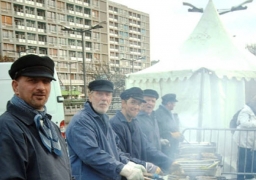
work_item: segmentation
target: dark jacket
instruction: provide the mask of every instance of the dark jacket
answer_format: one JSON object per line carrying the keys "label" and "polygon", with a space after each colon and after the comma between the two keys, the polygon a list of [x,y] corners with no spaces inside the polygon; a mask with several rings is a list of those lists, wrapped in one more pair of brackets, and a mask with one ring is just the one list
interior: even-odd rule
{"label": "dark jacket", "polygon": [[120,147],[123,152],[128,153],[132,156],[131,157],[139,159],[146,162],[150,162],[158,166],[165,171],[169,171],[168,170],[172,163],[172,160],[170,159],[160,151],[157,150],[147,139],[139,127],[137,119],[133,119],[132,122],[128,122],[120,111],[118,111],[114,117],[110,120],[110,124],[111,124],[113,129],[116,133],[118,136],[120,140]]}
{"label": "dark jacket", "polygon": [[69,160],[66,147],[66,143],[62,137],[58,127],[53,123],[58,135],[62,151],[62,156],[57,156],[49,152],[42,143],[35,125],[34,121],[34,117],[25,113],[18,107],[8,102],[7,107],[7,111],[0,116],[0,179],[3,180],[11,179],[46,180],[71,180],[71,173]]}
{"label": "dark jacket", "polygon": [[162,105],[160,105],[158,109],[155,112],[156,118],[158,122],[160,137],[164,139],[168,139],[170,143],[170,146],[166,146],[162,147],[162,151],[167,155],[172,158],[174,158],[174,154],[176,154],[177,153],[180,140],[178,140],[173,138],[172,139],[171,132],[179,132],[179,122],[178,115],[172,113]]}
{"label": "dark jacket", "polygon": [[152,143],[157,150],[161,150],[160,136],[159,131],[158,123],[155,116],[155,112],[153,111],[150,116],[146,113],[141,111],[137,116],[138,124],[143,133],[145,134],[150,143]]}
{"label": "dark jacket", "polygon": [[70,122],[66,131],[66,135],[68,144],[72,169],[72,174],[76,180],[82,180],[86,179],[95,180],[109,180],[107,179],[116,180],[121,179],[121,176],[119,174],[124,165],[129,161],[127,157],[118,149],[117,144],[117,137],[109,124],[109,120],[107,115],[100,115],[94,112],[94,111],[91,107],[90,103],[86,102],[84,108],[74,116]]}

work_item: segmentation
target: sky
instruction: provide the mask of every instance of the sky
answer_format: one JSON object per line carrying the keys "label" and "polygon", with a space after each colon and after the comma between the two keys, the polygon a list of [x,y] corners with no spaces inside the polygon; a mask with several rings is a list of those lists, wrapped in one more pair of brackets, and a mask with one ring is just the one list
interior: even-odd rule
{"label": "sky", "polygon": [[[176,51],[189,36],[193,30],[196,26],[202,15],[202,13],[193,13],[186,11],[190,8],[187,6],[183,6],[182,3],[185,2],[192,4],[197,7],[205,9],[206,6],[209,0],[186,0],[182,1],[178,0],[157,0],[159,1],[151,0],[110,0],[127,6],[130,8],[138,10],[149,14],[150,18],[150,30],[151,60],[167,60],[170,55],[170,51]],[[243,6],[248,6],[246,10],[231,12],[220,16],[223,24],[227,31],[235,42],[241,44],[256,43],[256,0],[251,3],[246,4]],[[213,0],[216,9],[228,9],[241,3],[246,1],[244,0]]]}

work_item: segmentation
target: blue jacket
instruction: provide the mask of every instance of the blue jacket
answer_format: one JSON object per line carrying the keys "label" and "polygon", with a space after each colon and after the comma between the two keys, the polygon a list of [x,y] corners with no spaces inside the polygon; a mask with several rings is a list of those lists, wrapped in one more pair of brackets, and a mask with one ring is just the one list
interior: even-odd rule
{"label": "blue jacket", "polygon": [[125,154],[120,151],[117,146],[116,135],[109,124],[107,115],[100,115],[94,112],[89,102],[86,102],[84,108],[73,117],[66,131],[66,136],[68,144],[73,177],[77,180],[118,180],[122,178],[119,174],[124,165],[129,161]]}
{"label": "blue jacket", "polygon": [[166,146],[162,147],[162,151],[167,155],[172,158],[173,158],[176,156],[174,155],[178,153],[178,148],[180,140],[174,139],[171,135],[170,133],[173,132],[179,132],[179,122],[178,115],[172,113],[162,105],[160,105],[158,109],[155,112],[156,118],[158,122],[159,129],[160,135],[161,138],[168,139],[171,145],[172,146]]}
{"label": "blue jacket", "polygon": [[158,166],[165,171],[168,171],[172,163],[172,160],[170,159],[165,155],[161,152],[156,149],[147,139],[139,127],[137,119],[134,119],[130,122],[128,122],[120,111],[118,111],[114,117],[110,120],[110,124],[111,124],[113,129],[116,133],[118,136],[120,140],[120,142],[119,146],[123,152],[128,153],[132,156],[131,157],[139,159],[148,162],[150,162]]}
{"label": "blue jacket", "polygon": [[155,116],[155,112],[153,111],[150,116],[146,113],[141,111],[137,116],[138,124],[143,133],[145,134],[150,143],[152,143],[157,150],[161,150],[161,146],[159,130],[158,123]]}
{"label": "blue jacket", "polygon": [[8,101],[7,107],[7,111],[0,116],[0,180],[5,180],[15,179],[24,180],[71,180],[71,171],[70,166],[65,140],[61,136],[59,128],[52,122],[51,122],[54,126],[58,135],[59,141],[61,146],[62,154],[61,156],[57,156],[49,152],[43,144],[40,138],[38,131],[34,122],[34,116],[37,114],[26,113],[19,107],[12,104]]}

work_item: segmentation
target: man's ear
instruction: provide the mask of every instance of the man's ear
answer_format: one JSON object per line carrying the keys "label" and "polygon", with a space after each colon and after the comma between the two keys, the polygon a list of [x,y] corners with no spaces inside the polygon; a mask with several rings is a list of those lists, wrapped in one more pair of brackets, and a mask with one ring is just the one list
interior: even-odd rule
{"label": "man's ear", "polygon": [[18,82],[15,80],[12,81],[12,86],[13,90],[16,95],[19,95],[18,86]]}

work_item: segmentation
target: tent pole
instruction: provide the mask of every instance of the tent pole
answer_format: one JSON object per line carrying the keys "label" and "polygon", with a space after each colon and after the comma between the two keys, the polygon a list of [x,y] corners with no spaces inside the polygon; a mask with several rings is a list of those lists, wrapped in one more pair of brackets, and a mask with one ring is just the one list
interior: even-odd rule
{"label": "tent pole", "polygon": [[[202,116],[203,112],[203,101],[204,97],[203,99],[204,93],[204,82],[205,70],[203,67],[201,70],[201,82],[199,98],[199,109],[198,113],[199,111],[198,116],[198,128],[202,128],[203,114]],[[201,142],[201,137],[202,139],[201,134],[203,132],[199,131],[197,133],[197,141],[200,142]]]}

